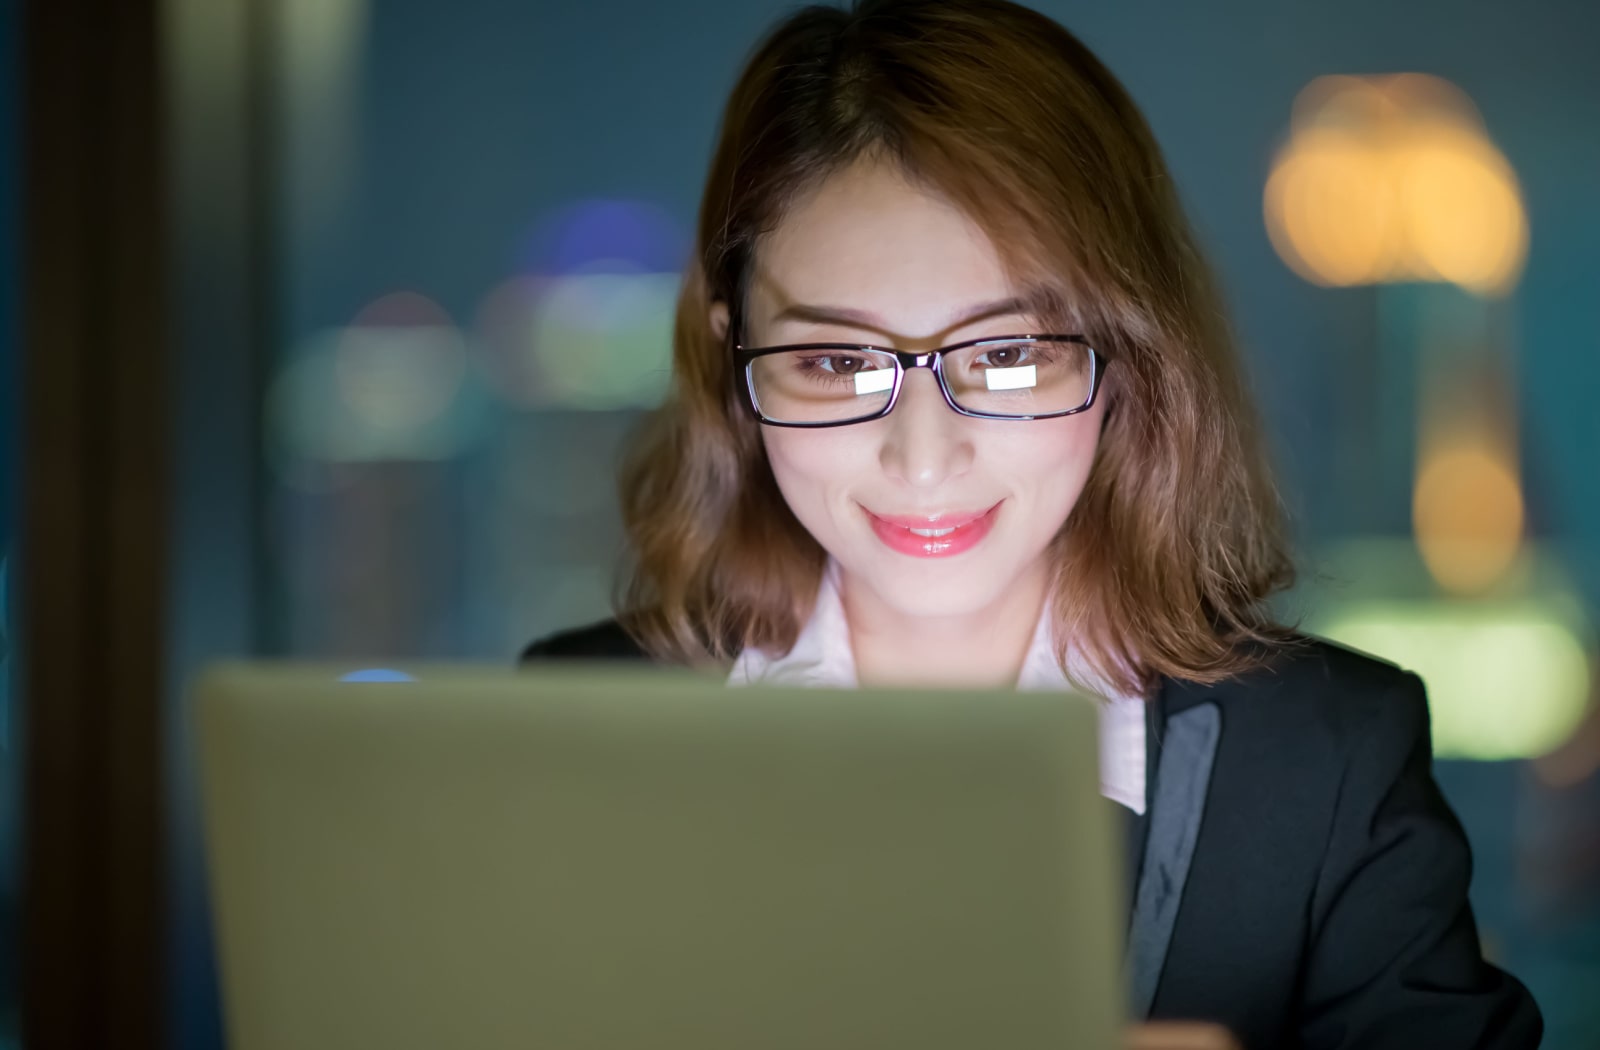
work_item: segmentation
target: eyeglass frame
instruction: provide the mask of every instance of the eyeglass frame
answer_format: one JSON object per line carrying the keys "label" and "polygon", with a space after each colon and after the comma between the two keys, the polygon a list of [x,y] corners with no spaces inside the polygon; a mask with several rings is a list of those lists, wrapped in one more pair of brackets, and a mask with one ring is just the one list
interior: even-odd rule
{"label": "eyeglass frame", "polygon": [[[1082,334],[1021,334],[983,337],[924,352],[907,351],[868,344],[834,342],[790,344],[752,348],[735,343],[733,349],[739,365],[739,374],[747,406],[762,425],[800,429],[818,429],[852,425],[883,418],[897,405],[907,371],[913,368],[928,368],[934,375],[944,401],[955,412],[966,417],[1020,422],[1065,417],[1086,411],[1095,403],[1109,358],[1093,347]],[[990,413],[965,408],[956,402],[942,370],[942,362],[946,354],[987,343],[1012,343],[1021,341],[1077,343],[1089,352],[1091,363],[1090,387],[1085,402],[1077,407],[1056,412],[1025,415]],[[887,401],[882,408],[870,414],[843,420],[811,422],[790,422],[771,419],[761,409],[755,392],[751,368],[758,357],[802,350],[840,350],[867,351],[891,355],[897,363],[895,378]]]}

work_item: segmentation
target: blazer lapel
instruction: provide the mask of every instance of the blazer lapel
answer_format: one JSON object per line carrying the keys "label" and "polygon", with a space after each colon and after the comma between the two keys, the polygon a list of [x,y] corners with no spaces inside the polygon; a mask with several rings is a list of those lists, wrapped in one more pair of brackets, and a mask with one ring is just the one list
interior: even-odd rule
{"label": "blazer lapel", "polygon": [[1157,758],[1150,766],[1154,773],[1153,785],[1147,790],[1147,816],[1132,826],[1144,828],[1142,858],[1136,850],[1130,850],[1130,877],[1135,878],[1128,943],[1129,1016],[1137,1021],[1148,1017],[1159,984],[1205,808],[1213,760],[1221,733],[1221,715],[1217,704],[1204,701],[1156,720],[1161,733],[1146,749]]}
{"label": "blazer lapel", "polygon": [[1126,812],[1125,824],[1126,842],[1124,877],[1124,895],[1130,932],[1137,893],[1138,881],[1142,866],[1148,834],[1149,818],[1159,751],[1158,743],[1162,734],[1161,699],[1164,694],[1158,690],[1155,698],[1145,704],[1145,804],[1143,813]]}
{"label": "blazer lapel", "polygon": [[1148,822],[1147,815],[1134,812],[1120,805],[1113,803],[1122,815],[1124,832],[1125,854],[1123,898],[1130,930],[1139,876],[1147,837]]}

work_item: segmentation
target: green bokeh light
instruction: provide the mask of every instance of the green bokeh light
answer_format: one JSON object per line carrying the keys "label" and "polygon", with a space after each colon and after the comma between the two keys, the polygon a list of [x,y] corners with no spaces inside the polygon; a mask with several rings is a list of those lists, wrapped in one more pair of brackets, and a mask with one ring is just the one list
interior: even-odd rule
{"label": "green bokeh light", "polygon": [[1537,757],[1566,741],[1585,714],[1591,678],[1588,656],[1580,639],[1586,636],[1585,626],[1565,603],[1526,598],[1493,602],[1371,600],[1332,606],[1310,626],[1319,633],[1351,647],[1378,654],[1420,674],[1428,688],[1435,754],[1439,757],[1490,760]]}

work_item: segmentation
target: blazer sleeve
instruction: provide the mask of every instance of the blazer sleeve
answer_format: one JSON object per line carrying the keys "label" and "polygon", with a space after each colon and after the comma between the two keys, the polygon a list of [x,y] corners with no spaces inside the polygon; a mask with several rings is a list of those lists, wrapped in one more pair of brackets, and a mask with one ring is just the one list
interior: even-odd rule
{"label": "blazer sleeve", "polygon": [[585,626],[566,630],[535,640],[524,648],[518,661],[525,666],[552,660],[616,661],[635,662],[648,660],[646,652],[624,629],[617,620],[610,619]]}
{"label": "blazer sleeve", "polygon": [[1428,713],[1423,684],[1408,673],[1364,717],[1351,742],[1326,855],[1312,901],[1312,923],[1301,1002],[1300,1039],[1305,1048],[1405,1048],[1522,1050],[1540,1044],[1542,1019],[1529,993],[1515,978],[1484,962],[1467,896],[1472,863],[1464,832],[1432,779]]}

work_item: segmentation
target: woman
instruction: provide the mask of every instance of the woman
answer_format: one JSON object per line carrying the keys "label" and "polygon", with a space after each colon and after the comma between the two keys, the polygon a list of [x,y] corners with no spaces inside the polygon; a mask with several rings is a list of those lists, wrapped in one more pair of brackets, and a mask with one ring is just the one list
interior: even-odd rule
{"label": "woman", "polygon": [[813,6],[782,22],[752,57],[728,103],[675,325],[675,389],[623,472],[623,511],[635,561],[618,620],[536,642],[527,657],[627,657],[730,666],[733,683],[1081,685],[1101,695],[1104,792],[1127,807],[1135,862],[1130,923],[1133,1010],[1139,1019],[1210,1023],[1136,1027],[1131,1045],[1341,1047],[1530,1047],[1539,1041],[1539,1014],[1521,984],[1482,961],[1467,900],[1469,850],[1431,778],[1426,705],[1419,680],[1395,667],[1274,626],[1263,602],[1291,579],[1279,511],[1219,306],[1149,129],[1122,88],[1083,44],[1049,19],[1003,0],[865,0],[849,11]]}

